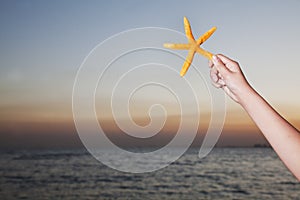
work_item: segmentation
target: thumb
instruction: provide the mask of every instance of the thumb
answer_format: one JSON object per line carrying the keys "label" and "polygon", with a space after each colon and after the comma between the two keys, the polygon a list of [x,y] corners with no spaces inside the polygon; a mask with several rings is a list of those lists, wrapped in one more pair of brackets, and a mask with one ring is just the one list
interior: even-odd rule
{"label": "thumb", "polygon": [[230,71],[229,70],[222,61],[217,55],[213,55],[212,60],[213,63],[216,68],[223,77],[226,77],[229,73],[230,75]]}

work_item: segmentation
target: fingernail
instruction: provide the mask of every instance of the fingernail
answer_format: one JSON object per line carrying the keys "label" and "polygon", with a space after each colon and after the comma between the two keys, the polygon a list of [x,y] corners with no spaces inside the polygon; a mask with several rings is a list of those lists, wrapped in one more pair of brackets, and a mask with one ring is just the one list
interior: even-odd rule
{"label": "fingernail", "polygon": [[218,76],[214,74],[212,77],[213,81],[216,82],[217,82],[219,78],[218,77]]}
{"label": "fingernail", "polygon": [[217,63],[218,61],[218,57],[215,55],[213,55],[212,59],[214,63]]}

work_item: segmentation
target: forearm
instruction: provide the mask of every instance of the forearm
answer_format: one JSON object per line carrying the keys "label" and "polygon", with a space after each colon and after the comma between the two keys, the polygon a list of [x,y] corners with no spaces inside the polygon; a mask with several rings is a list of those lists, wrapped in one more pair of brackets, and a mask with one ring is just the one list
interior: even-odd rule
{"label": "forearm", "polygon": [[300,182],[300,133],[271,107],[254,89],[252,89],[245,79],[238,63],[223,55],[218,54],[213,56],[213,58],[209,65],[211,69],[210,75],[214,86],[218,88],[222,88],[232,99],[240,104],[245,109],[277,153],[284,163],[297,178]]}
{"label": "forearm", "polygon": [[300,181],[300,136],[299,132],[273,109],[260,95],[250,88],[251,89],[245,90],[245,94],[241,94],[240,101],[241,106],[242,106],[253,120],[269,142],[273,148],[286,165],[294,174]]}

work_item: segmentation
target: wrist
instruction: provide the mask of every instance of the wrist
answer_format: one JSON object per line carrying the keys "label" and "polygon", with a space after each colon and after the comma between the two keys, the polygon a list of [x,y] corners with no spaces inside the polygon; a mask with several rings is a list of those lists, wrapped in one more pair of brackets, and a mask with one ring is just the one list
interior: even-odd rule
{"label": "wrist", "polygon": [[246,85],[248,86],[242,90],[239,94],[238,96],[239,102],[240,105],[244,108],[246,108],[248,104],[251,104],[251,99],[257,95],[257,93],[250,85]]}

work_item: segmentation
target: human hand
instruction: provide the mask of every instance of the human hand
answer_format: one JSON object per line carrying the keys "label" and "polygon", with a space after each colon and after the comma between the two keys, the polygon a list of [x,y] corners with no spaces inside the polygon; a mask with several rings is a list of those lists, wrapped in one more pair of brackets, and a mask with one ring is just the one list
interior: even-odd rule
{"label": "human hand", "polygon": [[210,59],[209,64],[210,69],[211,67],[210,74],[211,79],[213,85],[218,88],[222,88],[226,93],[229,96],[236,102],[241,104],[243,99],[245,99],[247,94],[253,90],[247,81],[241,70],[241,69],[238,63],[223,55],[219,54],[218,55],[214,55],[212,61]]}

